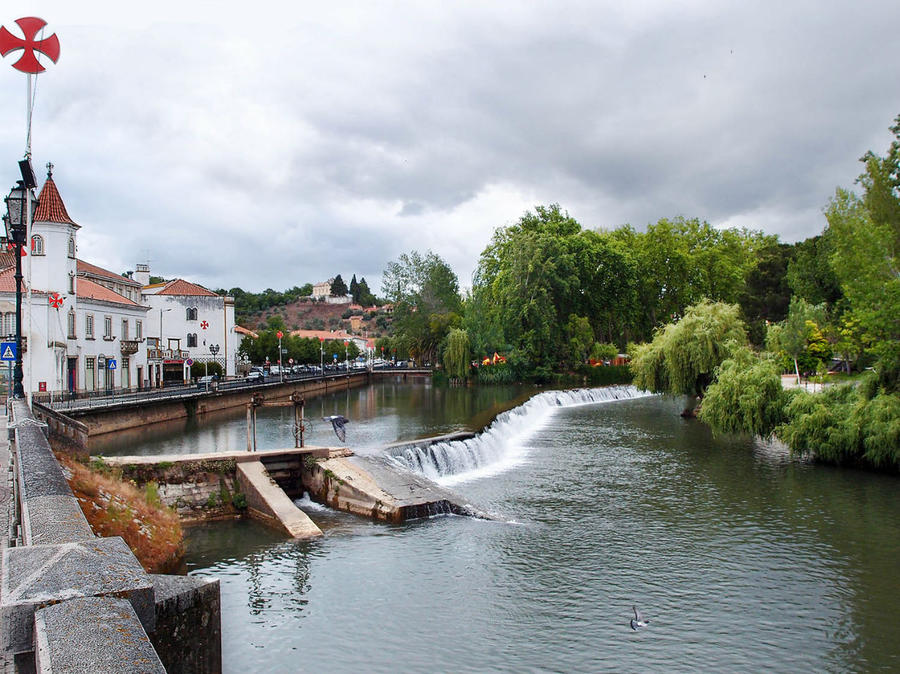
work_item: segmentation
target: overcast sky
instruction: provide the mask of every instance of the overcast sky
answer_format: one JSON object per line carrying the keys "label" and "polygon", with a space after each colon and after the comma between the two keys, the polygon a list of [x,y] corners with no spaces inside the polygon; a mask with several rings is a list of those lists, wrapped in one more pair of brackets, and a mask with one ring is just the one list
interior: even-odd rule
{"label": "overcast sky", "polygon": [[[378,293],[385,264],[405,251],[430,249],[449,261],[465,287],[495,228],[511,224],[536,205],[557,202],[586,228],[643,227],[663,217],[694,216],[718,226],[748,226],[794,242],[823,230],[822,210],[837,186],[852,187],[866,149],[883,154],[892,138],[888,128],[900,111],[900,1],[842,2],[651,1],[361,2],[54,2],[5,1],[0,22],[18,36],[17,17],[40,16],[61,42],[61,59],[37,79],[33,132],[33,163],[42,183],[48,160],[70,216],[81,225],[78,257],[119,272],[148,261],[154,274],[185,278],[213,287],[279,290],[335,276],[364,276]],[[0,61],[0,177],[13,186],[25,144],[26,77],[11,67],[17,56]]]}

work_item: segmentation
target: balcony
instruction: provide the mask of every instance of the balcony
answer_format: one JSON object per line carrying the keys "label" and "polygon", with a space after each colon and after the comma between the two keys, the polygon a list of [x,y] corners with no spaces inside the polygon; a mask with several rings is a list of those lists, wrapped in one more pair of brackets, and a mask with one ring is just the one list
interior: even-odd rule
{"label": "balcony", "polygon": [[120,339],[120,351],[123,356],[128,356],[133,354],[137,352],[140,344],[142,340],[134,340]]}

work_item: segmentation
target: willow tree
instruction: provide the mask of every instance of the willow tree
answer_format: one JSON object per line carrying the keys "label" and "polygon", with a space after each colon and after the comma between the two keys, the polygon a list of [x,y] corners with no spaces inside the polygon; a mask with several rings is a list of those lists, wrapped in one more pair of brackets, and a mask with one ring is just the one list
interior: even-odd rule
{"label": "willow tree", "polygon": [[633,347],[631,366],[636,387],[653,392],[687,396],[689,401],[682,415],[692,416],[697,403],[713,380],[716,367],[733,355],[738,348],[747,345],[746,327],[740,318],[738,305],[704,301],[687,308],[684,317],[678,322],[668,324],[657,331],[652,342]]}
{"label": "willow tree", "polygon": [[463,329],[453,328],[448,334],[446,347],[443,356],[443,362],[445,370],[451,378],[463,379],[467,376],[471,357],[468,333]]}
{"label": "willow tree", "polygon": [[777,427],[785,421],[784,410],[790,395],[782,386],[779,368],[771,358],[761,358],[746,348],[736,349],[733,356],[722,363],[717,370],[715,380],[708,388],[698,415],[706,423],[717,433],[744,433],[766,437],[773,435]]}

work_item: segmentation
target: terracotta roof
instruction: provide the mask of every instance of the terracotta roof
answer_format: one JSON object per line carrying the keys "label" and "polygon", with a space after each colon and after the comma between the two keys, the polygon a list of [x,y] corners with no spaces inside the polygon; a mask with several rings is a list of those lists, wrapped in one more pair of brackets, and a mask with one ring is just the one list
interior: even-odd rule
{"label": "terracotta roof", "polygon": [[199,285],[180,279],[176,279],[167,283],[164,288],[157,293],[159,295],[199,296],[207,296],[218,297],[218,295]]}
{"label": "terracotta roof", "polygon": [[38,197],[39,203],[34,218],[34,222],[49,222],[69,224],[79,227],[69,216],[53,180],[52,177],[48,177],[44,184]]}
{"label": "terracotta roof", "polygon": [[236,333],[248,336],[254,339],[258,338],[258,333],[238,325],[234,325],[234,330]]}
{"label": "terracotta roof", "polygon": [[[0,292],[15,293],[16,290],[14,277],[15,273],[15,266],[0,271]],[[46,291],[38,290],[32,290],[32,295],[40,295],[44,296],[48,294]],[[27,285],[23,277],[22,286],[22,293],[27,292]],[[23,307],[27,301],[23,294]]]}
{"label": "terracotta roof", "polygon": [[353,335],[342,330],[335,331],[319,330],[292,330],[289,334],[296,337],[307,338],[323,339],[327,341],[334,340],[338,340],[365,339],[365,338]]}
{"label": "terracotta roof", "polygon": [[136,287],[141,287],[140,283],[129,278],[79,259],[77,261],[77,270],[78,274],[85,274],[97,276]]}
{"label": "terracotta roof", "polygon": [[15,267],[15,253],[3,251],[4,252],[0,252],[0,270],[4,270],[11,267]]}
{"label": "terracotta roof", "polygon": [[141,306],[129,299],[103,286],[83,277],[76,278],[77,284],[77,296],[81,299],[91,299],[117,303],[130,306]]}

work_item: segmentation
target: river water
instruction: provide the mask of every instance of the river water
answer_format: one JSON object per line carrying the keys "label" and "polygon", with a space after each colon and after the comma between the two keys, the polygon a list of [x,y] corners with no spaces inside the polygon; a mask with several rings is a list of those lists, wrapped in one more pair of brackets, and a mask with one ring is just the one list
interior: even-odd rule
{"label": "river water", "polygon": [[[619,400],[588,402],[608,394],[561,394],[519,389],[444,389],[391,382],[311,402],[306,411],[312,419],[338,412],[350,417],[346,443],[366,451],[389,442],[485,424],[504,407],[539,396],[503,416],[480,439],[441,448],[425,457],[398,456],[499,518],[493,522],[446,515],[393,527],[305,503],[301,504],[326,533],[316,542],[291,542],[252,522],[217,523],[188,530],[188,573],[221,579],[224,665],[227,672],[373,672],[822,671],[839,672],[900,671],[900,506],[898,477],[812,465],[790,459],[782,449],[749,439],[716,438],[699,422],[679,418],[680,402],[625,391]],[[181,439],[188,452],[247,444],[243,419],[233,415],[202,427],[160,430],[140,446],[108,447],[110,453],[174,451]],[[274,410],[268,424],[260,422],[261,446],[291,445],[289,416]],[[321,421],[310,431],[310,442],[335,442]],[[634,604],[650,622],[636,632],[629,627]]]}

